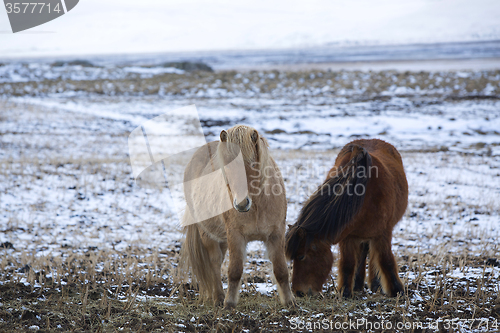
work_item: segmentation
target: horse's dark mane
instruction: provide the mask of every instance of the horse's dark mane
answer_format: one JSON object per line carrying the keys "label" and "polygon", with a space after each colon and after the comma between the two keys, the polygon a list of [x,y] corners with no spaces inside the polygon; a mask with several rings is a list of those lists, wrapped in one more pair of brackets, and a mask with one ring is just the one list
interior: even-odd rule
{"label": "horse's dark mane", "polygon": [[[329,240],[332,244],[336,243],[339,236],[349,223],[360,210],[363,203],[369,178],[369,170],[372,164],[371,156],[365,149],[355,144],[344,147],[339,156],[340,157],[350,152],[354,155],[346,165],[337,171],[337,175],[326,180],[315,192],[304,205],[295,224],[291,227],[286,236],[286,256],[291,260],[295,259],[300,243],[305,240],[306,249],[314,238],[322,240]],[[364,189],[361,194],[354,191],[356,184]]]}

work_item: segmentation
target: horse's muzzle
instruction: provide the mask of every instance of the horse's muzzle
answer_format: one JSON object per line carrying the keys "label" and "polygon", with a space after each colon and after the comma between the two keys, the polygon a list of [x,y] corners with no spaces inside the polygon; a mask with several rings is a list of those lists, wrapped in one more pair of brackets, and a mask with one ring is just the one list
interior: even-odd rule
{"label": "horse's muzzle", "polygon": [[236,198],[234,199],[233,204],[234,208],[239,212],[248,212],[250,209],[252,205],[252,200],[247,195],[246,199],[243,200],[243,202],[237,203]]}

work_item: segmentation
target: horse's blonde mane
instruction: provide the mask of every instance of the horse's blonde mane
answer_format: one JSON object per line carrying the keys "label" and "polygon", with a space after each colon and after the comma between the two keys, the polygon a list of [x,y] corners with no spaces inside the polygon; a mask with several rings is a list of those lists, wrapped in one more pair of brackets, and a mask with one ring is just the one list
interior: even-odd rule
{"label": "horse's blonde mane", "polygon": [[[227,130],[227,142],[237,144],[241,151],[246,166],[252,166],[252,163],[256,162],[258,163],[257,167],[261,170],[261,176],[260,187],[264,186],[266,180],[265,177],[266,172],[263,171],[270,165],[269,160],[268,142],[258,131],[251,127],[243,125],[237,125]],[[256,143],[254,143],[252,136],[257,133],[258,138]],[[219,155],[220,144],[216,154]]]}

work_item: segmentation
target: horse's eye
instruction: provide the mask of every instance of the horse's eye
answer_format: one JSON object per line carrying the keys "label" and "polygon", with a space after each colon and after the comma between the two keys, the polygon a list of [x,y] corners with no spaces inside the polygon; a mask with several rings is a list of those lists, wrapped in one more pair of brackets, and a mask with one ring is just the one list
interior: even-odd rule
{"label": "horse's eye", "polygon": [[298,256],[297,258],[300,262],[301,261],[305,260],[305,255],[300,255],[302,256]]}

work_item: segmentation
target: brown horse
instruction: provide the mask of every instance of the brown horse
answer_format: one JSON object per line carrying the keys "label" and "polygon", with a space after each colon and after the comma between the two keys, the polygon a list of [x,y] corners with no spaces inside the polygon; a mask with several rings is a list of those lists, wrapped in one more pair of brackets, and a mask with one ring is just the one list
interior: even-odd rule
{"label": "brown horse", "polygon": [[366,259],[369,252],[369,282],[372,290],[376,291],[381,285],[386,295],[395,296],[405,290],[398,274],[398,268],[391,248],[392,230],[406,210],[408,198],[408,185],[400,153],[392,145],[377,139],[372,140],[356,140],[346,145],[337,156],[334,167],[330,170],[325,181],[307,201],[301,211],[297,222],[290,229],[286,237],[286,257],[293,261],[292,290],[299,296],[320,293],[334,263],[330,245],[340,243],[340,259],[338,265],[338,290],[346,297],[352,296],[353,290],[362,290],[364,286],[366,263]]}
{"label": "brown horse", "polygon": [[[209,297],[218,305],[224,304],[225,308],[232,308],[236,307],[247,242],[258,240],[265,243],[273,268],[281,301],[285,305],[293,305],[295,301],[289,285],[289,275],[285,257],[284,247],[286,227],[286,197],[284,183],[280,171],[273,158],[268,154],[268,141],[254,129],[247,126],[238,125],[220,133],[220,142],[213,142],[201,148],[196,152],[186,168],[190,173],[187,180],[202,176],[215,170],[224,170],[225,184],[204,184],[196,188],[185,188],[186,199],[199,203],[209,196],[219,196],[221,191],[229,191],[231,202],[233,207],[219,215],[194,223],[192,216],[204,214],[187,208],[184,219],[186,238],[181,250],[180,265],[190,267],[195,281],[200,286],[200,295]],[[231,150],[236,146],[241,153],[246,175],[243,188],[238,185],[237,172],[233,172],[224,166],[233,159]],[[221,267],[227,250],[229,250],[228,289],[225,297],[221,279]]]}

